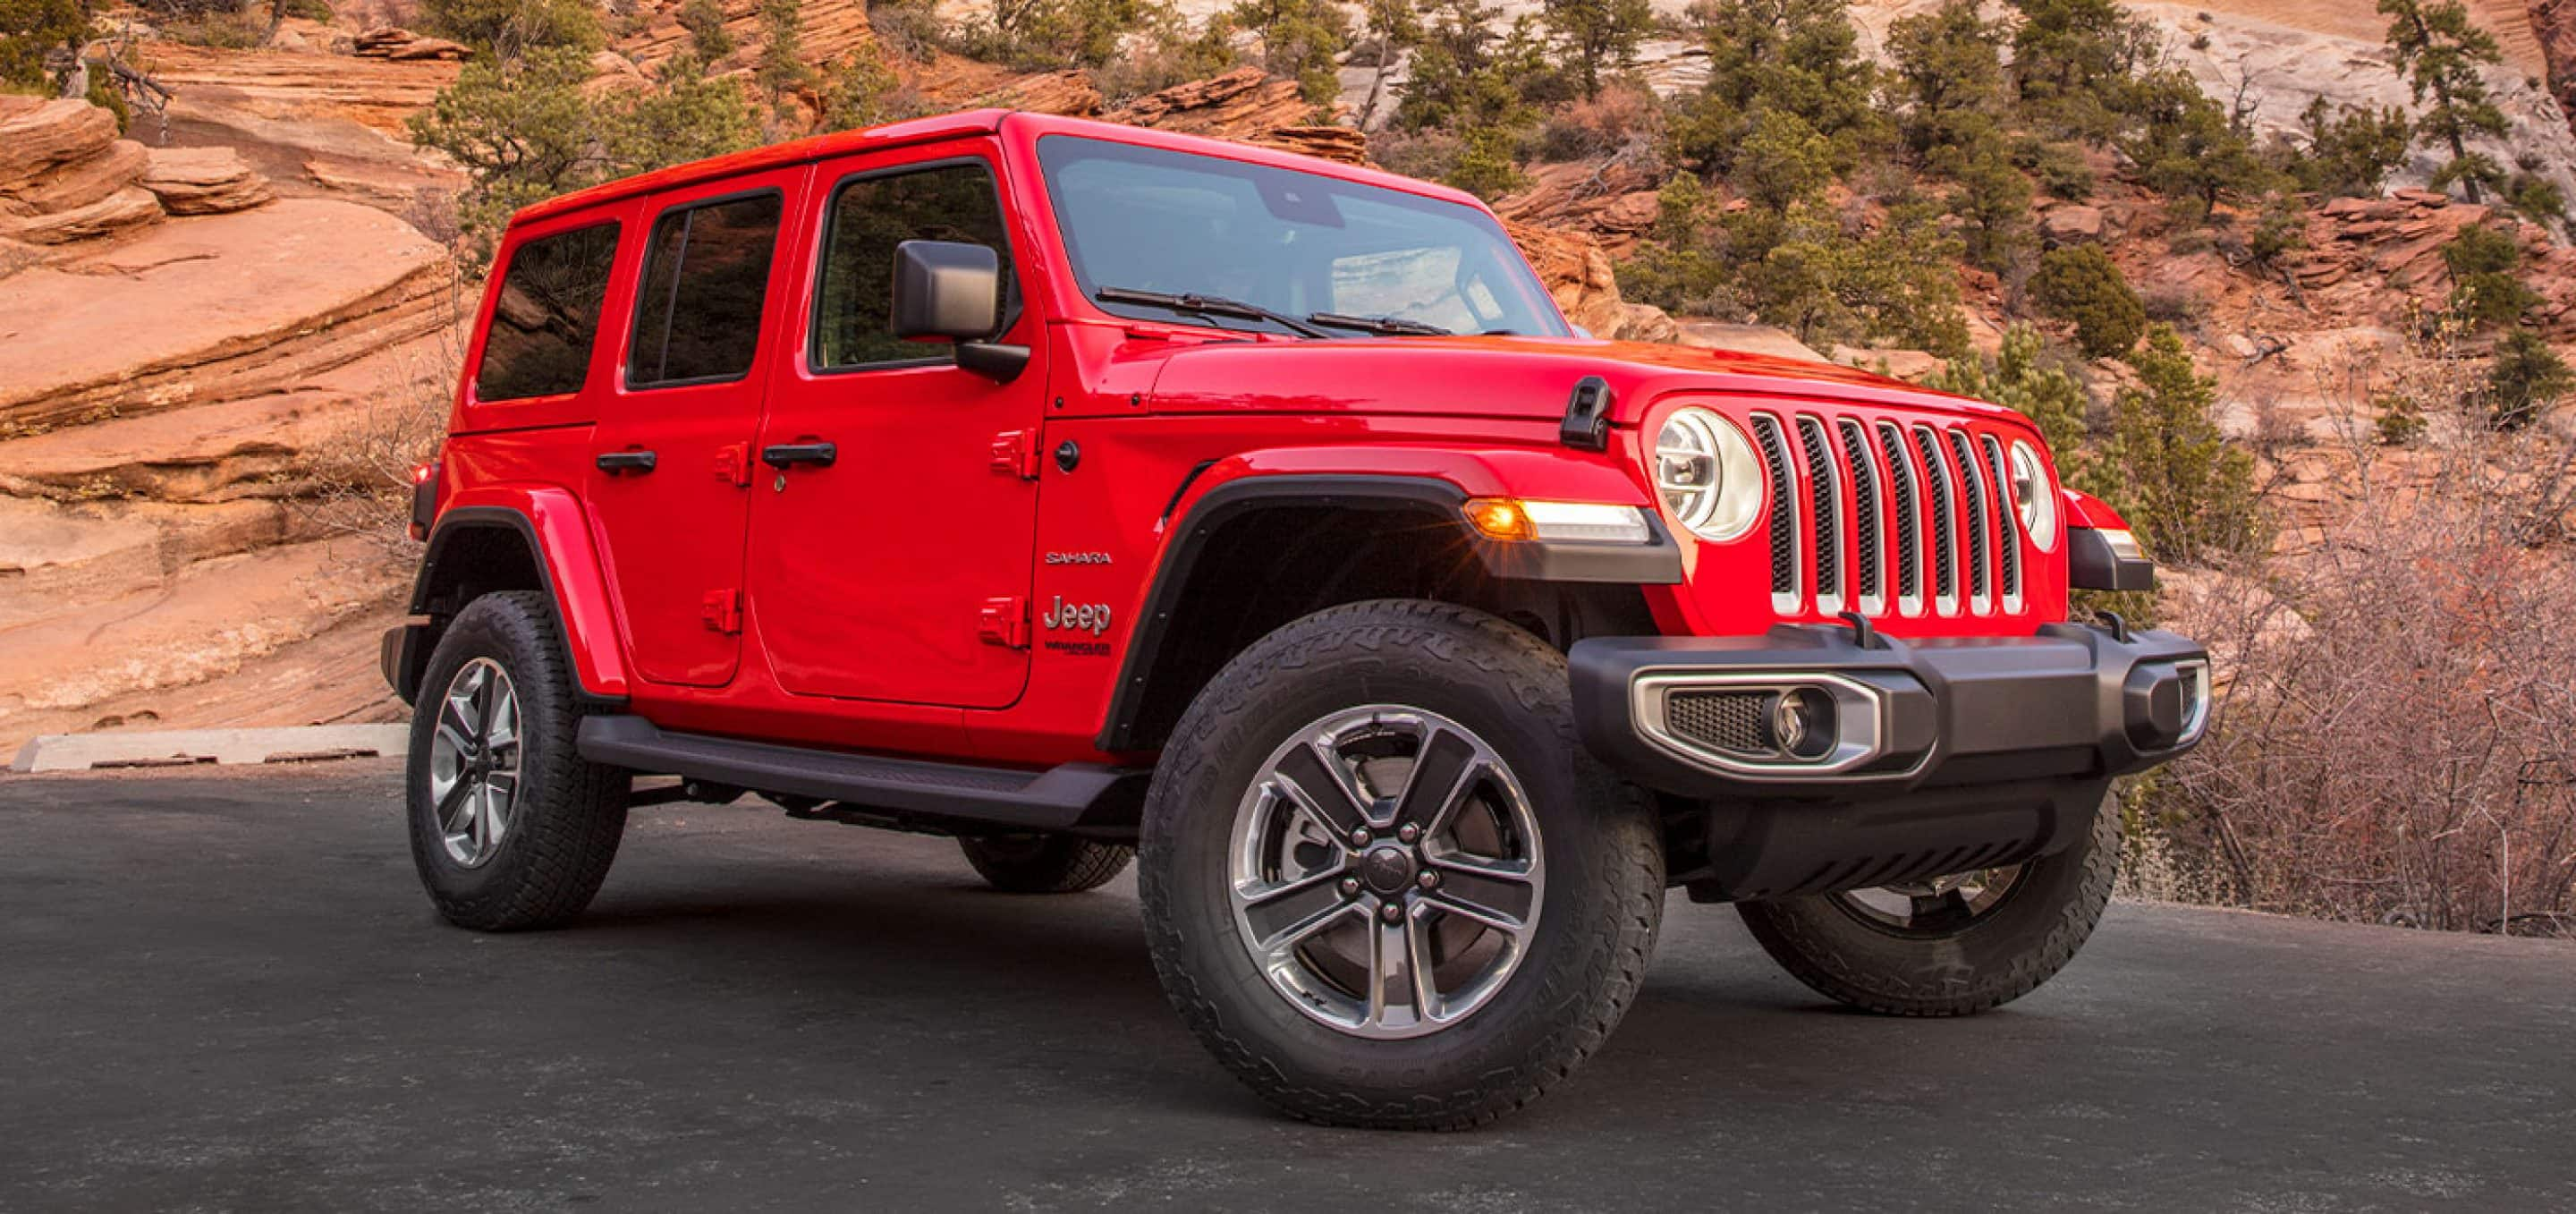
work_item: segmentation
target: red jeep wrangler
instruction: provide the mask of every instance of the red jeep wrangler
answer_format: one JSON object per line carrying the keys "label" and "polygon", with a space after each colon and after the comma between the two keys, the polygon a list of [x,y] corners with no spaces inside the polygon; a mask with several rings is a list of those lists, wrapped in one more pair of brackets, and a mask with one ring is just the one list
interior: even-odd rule
{"label": "red jeep wrangler", "polygon": [[2194,744],[2210,703],[2204,652],[2171,634],[2068,622],[2068,587],[2144,588],[2153,572],[2103,505],[2057,485],[2038,433],[2014,412],[1822,364],[1591,340],[1571,329],[1490,212],[1459,191],[1274,151],[1089,122],[985,110],[782,145],[595,188],[522,211],[501,248],[441,457],[421,474],[414,524],[427,546],[408,623],[385,638],[385,674],[416,712],[407,781],[418,872],[444,917],[486,931],[563,924],[599,889],[631,804],[763,796],[797,817],[948,833],[997,888],[1068,893],[1107,882],[1141,849],[1140,891],[1156,967],[1181,1016],[1230,1070],[1288,1113],[1390,1128],[1466,1126],[1524,1105],[1602,1043],[1638,990],[1670,886],[1737,907],[1768,952],[1822,994],[1886,1014],[1970,1014],[2027,993],[2070,959],[2106,903],[2119,849],[2105,786]]}

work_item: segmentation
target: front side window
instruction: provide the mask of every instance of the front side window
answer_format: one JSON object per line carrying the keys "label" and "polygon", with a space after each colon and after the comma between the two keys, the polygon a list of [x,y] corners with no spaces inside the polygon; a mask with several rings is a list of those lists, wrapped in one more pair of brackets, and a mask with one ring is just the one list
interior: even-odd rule
{"label": "front side window", "polygon": [[1016,290],[996,187],[990,170],[979,161],[951,163],[848,180],[834,194],[826,219],[812,356],[815,369],[828,370],[881,364],[936,361],[950,357],[943,349],[896,338],[890,328],[895,246],[907,240],[938,240],[986,245],[1002,255],[1004,317],[1015,315]]}
{"label": "front side window", "polygon": [[780,194],[771,192],[665,211],[655,222],[638,291],[637,323],[629,354],[628,385],[637,388],[740,379],[749,372],[758,344],[764,302],[783,203]]}
{"label": "front side window", "polygon": [[1320,174],[1074,136],[1046,136],[1038,152],[1076,279],[1105,310],[1118,315],[1277,331],[1291,327],[1274,320],[1162,307],[1120,293],[1210,297],[1242,304],[1345,337],[1369,331],[1332,319],[1400,322],[1408,330],[1564,336],[1570,331],[1515,247],[1489,214],[1467,205]]}
{"label": "front side window", "polygon": [[618,224],[604,223],[527,240],[511,254],[487,333],[475,383],[476,399],[489,402],[575,393],[583,388],[618,243]]}

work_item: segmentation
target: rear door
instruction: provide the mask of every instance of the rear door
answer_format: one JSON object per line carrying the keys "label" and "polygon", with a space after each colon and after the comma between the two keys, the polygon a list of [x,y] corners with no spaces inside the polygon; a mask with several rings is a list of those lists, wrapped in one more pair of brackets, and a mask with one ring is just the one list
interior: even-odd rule
{"label": "rear door", "polygon": [[825,162],[812,180],[806,274],[811,305],[806,347],[779,379],[759,437],[762,451],[806,452],[828,443],[831,460],[761,468],[753,497],[748,579],[763,647],[782,688],[798,694],[977,708],[1003,708],[1018,699],[1027,673],[1026,622],[1037,492],[1033,463],[1008,454],[1038,450],[1046,372],[1034,362],[1007,385],[958,368],[950,346],[896,340],[889,327],[894,248],[910,239],[966,241],[996,248],[1006,269],[1004,341],[1039,347],[1040,322],[1015,287],[1026,268],[1007,239],[997,163],[987,140],[965,155],[953,144]]}
{"label": "rear door", "polygon": [[587,494],[626,630],[633,669],[644,679],[667,684],[714,686],[730,681],[738,667],[749,450],[763,406],[762,350],[792,336],[771,335],[787,289],[782,250],[805,170],[799,167],[656,194],[643,207],[648,232],[634,270],[636,287],[617,384],[600,411]]}

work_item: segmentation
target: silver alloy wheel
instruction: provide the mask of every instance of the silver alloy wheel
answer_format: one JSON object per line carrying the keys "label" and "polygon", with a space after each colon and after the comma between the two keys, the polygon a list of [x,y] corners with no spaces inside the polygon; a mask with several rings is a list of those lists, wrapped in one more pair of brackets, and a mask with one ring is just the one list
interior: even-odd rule
{"label": "silver alloy wheel", "polygon": [[1526,955],[1543,895],[1540,838],[1527,796],[1492,747],[1455,721],[1421,709],[1381,704],[1338,711],[1299,730],[1266,759],[1238,807],[1231,841],[1229,878],[1237,935],[1273,988],[1311,1019],[1350,1035],[1385,1040],[1438,1032],[1474,1013],[1498,993]]}
{"label": "silver alloy wheel", "polygon": [[471,869],[489,861],[501,846],[513,822],[520,767],[520,715],[514,687],[505,669],[489,658],[475,658],[458,670],[437,702],[437,715],[430,743],[430,794],[440,832],[450,859]]}
{"label": "silver alloy wheel", "polygon": [[1943,876],[1921,881],[1854,890],[1828,895],[1862,921],[1900,935],[1946,935],[1967,926],[1990,913],[2020,886],[2025,867],[2012,865]]}

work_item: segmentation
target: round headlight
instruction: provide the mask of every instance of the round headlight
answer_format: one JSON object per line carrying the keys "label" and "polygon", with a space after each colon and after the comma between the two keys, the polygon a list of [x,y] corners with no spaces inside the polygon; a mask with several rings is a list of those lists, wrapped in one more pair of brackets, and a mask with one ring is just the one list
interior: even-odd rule
{"label": "round headlight", "polygon": [[2015,441],[2009,449],[2008,460],[2017,515],[2032,544],[2042,550],[2052,550],[2057,539],[2059,511],[2056,494],[2037,451],[2027,441]]}
{"label": "round headlight", "polygon": [[1659,432],[1652,457],[1655,484],[1666,511],[1675,522],[1702,539],[1723,542],[1741,537],[1759,515],[1764,495],[1764,475],[1751,444],[1736,424],[1716,413],[1700,408],[1683,408],[1667,418]]}

